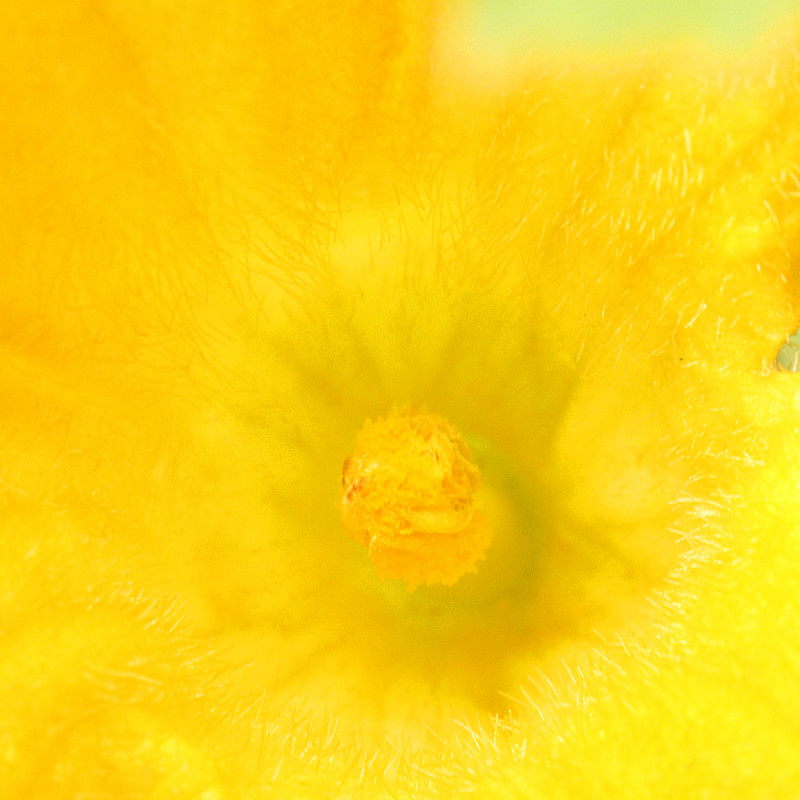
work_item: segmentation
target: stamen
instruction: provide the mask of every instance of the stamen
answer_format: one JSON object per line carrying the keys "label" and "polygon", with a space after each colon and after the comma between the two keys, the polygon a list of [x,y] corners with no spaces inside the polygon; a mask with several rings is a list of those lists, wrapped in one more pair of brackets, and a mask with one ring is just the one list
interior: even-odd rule
{"label": "stamen", "polygon": [[468,446],[456,428],[440,416],[428,412],[395,408],[385,417],[367,421],[357,435],[354,450],[344,463],[342,481],[342,520],[345,531],[354,540],[365,547],[380,577],[403,578],[409,591],[421,584],[453,584],[464,574],[473,570],[491,541],[491,532],[485,514],[474,506],[474,496],[481,483],[480,474]]}

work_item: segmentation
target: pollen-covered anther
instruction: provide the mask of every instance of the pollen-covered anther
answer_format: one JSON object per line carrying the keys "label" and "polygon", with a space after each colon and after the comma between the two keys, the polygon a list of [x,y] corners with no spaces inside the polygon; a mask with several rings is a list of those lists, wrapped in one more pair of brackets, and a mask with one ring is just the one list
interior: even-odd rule
{"label": "pollen-covered anther", "polygon": [[474,496],[480,485],[480,472],[473,462],[470,449],[456,428],[440,416],[424,411],[394,409],[385,417],[367,421],[357,435],[354,450],[344,463],[342,482],[342,518],[344,529],[351,538],[365,547],[380,577],[403,578],[409,591],[421,584],[453,584],[481,559],[491,540],[491,532],[485,514],[474,506]]}

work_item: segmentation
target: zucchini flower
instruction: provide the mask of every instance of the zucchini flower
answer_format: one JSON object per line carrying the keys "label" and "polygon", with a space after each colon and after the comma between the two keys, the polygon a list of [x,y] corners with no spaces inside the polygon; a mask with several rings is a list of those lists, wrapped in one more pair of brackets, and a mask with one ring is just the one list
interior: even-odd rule
{"label": "zucchini flower", "polygon": [[796,375],[800,297],[800,35],[789,25],[744,54],[690,45],[599,53],[538,47],[527,58],[500,59],[471,45],[464,16],[434,0],[41,1],[0,10],[0,455],[0,793],[10,800],[64,798],[361,798],[790,797],[800,780],[800,613],[800,378]]}

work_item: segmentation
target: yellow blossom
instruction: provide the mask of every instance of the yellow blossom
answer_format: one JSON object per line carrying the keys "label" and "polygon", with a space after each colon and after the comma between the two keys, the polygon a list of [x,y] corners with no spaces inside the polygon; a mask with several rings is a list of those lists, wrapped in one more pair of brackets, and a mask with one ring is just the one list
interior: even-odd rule
{"label": "yellow blossom", "polygon": [[1,277],[0,306],[0,787],[8,798],[623,797],[788,797],[800,780],[800,616],[793,611],[800,588],[800,383],[774,361],[799,321],[800,164],[800,35],[790,31],[737,58],[688,50],[588,59],[550,54],[488,77],[470,69],[440,3],[403,0],[64,3],[50,0],[0,10]]}

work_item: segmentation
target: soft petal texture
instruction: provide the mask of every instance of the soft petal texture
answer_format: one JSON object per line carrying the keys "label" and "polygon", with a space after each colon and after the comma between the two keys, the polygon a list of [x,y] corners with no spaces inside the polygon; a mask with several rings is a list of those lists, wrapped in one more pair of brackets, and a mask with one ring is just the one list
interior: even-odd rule
{"label": "soft petal texture", "polygon": [[[109,2],[9,5],[0,12],[1,150],[0,472],[0,777],[7,797],[533,797],[789,796],[799,778],[800,623],[792,608],[800,590],[800,383],[773,368],[775,355],[800,318],[799,36],[789,32],[739,60],[683,51],[597,61],[538,59],[489,88],[466,69],[442,8],[431,2]],[[474,577],[413,593],[380,578],[341,529],[338,509],[342,465],[363,422],[403,403],[427,406],[459,427],[482,462],[496,539]]]}

